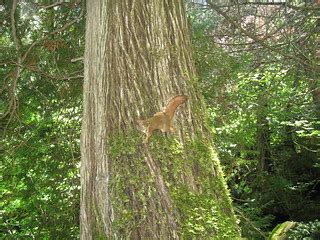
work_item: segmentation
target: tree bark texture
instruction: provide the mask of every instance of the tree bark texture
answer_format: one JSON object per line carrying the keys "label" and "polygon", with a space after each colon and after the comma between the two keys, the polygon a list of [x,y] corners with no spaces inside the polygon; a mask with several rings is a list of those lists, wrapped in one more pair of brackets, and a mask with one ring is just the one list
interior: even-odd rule
{"label": "tree bark texture", "polygon": [[[81,239],[178,239],[182,236],[189,237],[193,236],[188,225],[193,218],[194,210],[202,206],[208,217],[215,216],[217,228],[205,228],[197,234],[201,236],[219,236],[227,233],[231,236],[239,236],[230,201],[218,162],[215,158],[209,141],[210,133],[203,126],[205,112],[198,94],[195,90],[196,76],[191,54],[191,47],[183,0],[155,0],[109,1],[95,0],[87,2],[84,98],[84,110],[81,141],[81,208],[80,217]],[[149,145],[142,144],[144,134],[138,131],[136,121],[150,117],[163,108],[169,99],[178,94],[185,94],[189,96],[188,102],[177,111],[175,125],[177,131],[174,136],[157,133],[152,136]],[[200,202],[207,195],[208,202]]]}

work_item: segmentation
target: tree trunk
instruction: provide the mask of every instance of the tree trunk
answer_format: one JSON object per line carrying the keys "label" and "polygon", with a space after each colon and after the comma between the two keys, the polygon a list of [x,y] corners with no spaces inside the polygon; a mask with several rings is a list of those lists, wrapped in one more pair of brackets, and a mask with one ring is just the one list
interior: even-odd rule
{"label": "tree trunk", "polygon": [[259,154],[258,156],[259,160],[258,165],[258,170],[261,172],[267,172],[271,170],[271,164],[270,141],[270,131],[267,116],[268,108],[267,110],[268,104],[268,99],[266,96],[266,92],[265,88],[264,83],[260,83],[260,88],[257,101],[257,113],[256,117],[257,121],[257,130],[256,134],[257,148]]}
{"label": "tree trunk", "polygon": [[[84,110],[81,143],[81,210],[80,217],[81,239],[171,239],[205,237],[237,239],[239,234],[231,204],[218,162],[210,142],[210,134],[203,125],[205,112],[198,94],[195,89],[196,77],[191,55],[191,48],[183,0],[162,0],[102,1],[96,0],[87,4],[84,98]],[[186,94],[190,99],[177,111],[175,124],[177,131],[175,135],[153,134],[148,145],[143,144],[144,133],[137,131],[137,120],[146,119],[162,109],[170,98],[178,94]]]}
{"label": "tree trunk", "polygon": [[269,124],[267,118],[267,117],[264,112],[266,111],[266,106],[259,106],[263,108],[262,109],[258,111],[257,116],[257,144],[257,148],[259,155],[259,161],[258,170],[261,172],[269,172],[271,167],[271,162],[270,143]]}

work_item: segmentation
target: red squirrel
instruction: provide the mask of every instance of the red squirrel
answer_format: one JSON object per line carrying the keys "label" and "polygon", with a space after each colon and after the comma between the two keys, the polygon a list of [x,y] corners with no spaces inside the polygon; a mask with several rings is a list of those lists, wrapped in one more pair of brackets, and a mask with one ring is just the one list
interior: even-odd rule
{"label": "red squirrel", "polygon": [[188,96],[184,95],[177,95],[170,100],[166,106],[163,111],[158,112],[153,115],[152,117],[145,120],[138,120],[139,129],[146,133],[146,137],[144,141],[145,144],[147,144],[154,131],[155,130],[159,129],[163,132],[167,132],[174,133],[175,131],[174,127],[173,126],[173,118],[176,111],[177,107],[186,102],[188,98]]}

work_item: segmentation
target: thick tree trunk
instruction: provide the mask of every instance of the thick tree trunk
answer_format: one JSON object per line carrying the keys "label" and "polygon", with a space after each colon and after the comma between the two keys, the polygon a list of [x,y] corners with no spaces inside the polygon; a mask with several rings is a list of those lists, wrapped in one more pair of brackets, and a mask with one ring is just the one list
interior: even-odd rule
{"label": "thick tree trunk", "polygon": [[[195,72],[191,57],[191,50],[183,0],[156,0],[108,1],[96,0],[87,3],[84,99],[84,111],[81,142],[81,211],[80,215],[81,239],[177,239],[181,236],[189,237],[198,236],[214,236],[218,238],[224,235],[237,238],[238,232],[232,208],[218,163],[210,146],[209,133],[203,126],[204,114],[203,106],[195,89]],[[149,145],[142,144],[144,136],[137,129],[136,120],[147,118],[159,110],[176,94],[187,94],[190,100],[176,114],[176,124],[177,134],[168,136],[157,132],[152,136]],[[195,226],[188,226],[197,214],[205,216],[216,222],[212,223],[193,222]],[[194,234],[191,230],[199,226],[206,225]]]}

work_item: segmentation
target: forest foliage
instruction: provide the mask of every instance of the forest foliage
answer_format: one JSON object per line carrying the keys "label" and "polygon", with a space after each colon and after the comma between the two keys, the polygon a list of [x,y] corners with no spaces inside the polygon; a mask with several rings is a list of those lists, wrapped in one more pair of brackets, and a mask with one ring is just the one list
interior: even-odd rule
{"label": "forest foliage", "polygon": [[[197,82],[207,104],[209,116],[209,124],[215,134],[213,140],[219,155],[244,237],[248,239],[265,239],[276,225],[288,221],[296,222],[288,232],[288,239],[316,239],[320,231],[319,215],[320,211],[320,112],[319,63],[319,6],[307,2],[294,5],[224,4],[218,5],[212,1],[188,4],[188,13],[195,61],[199,78]],[[76,239],[79,235],[79,170],[80,152],[79,145],[82,105],[83,62],[85,22],[84,3],[80,1],[51,3],[32,3],[21,0],[16,7],[13,1],[0,1],[0,121],[1,139],[0,150],[1,202],[0,235],[16,238],[57,239]],[[212,213],[198,211],[196,215],[198,222],[207,223],[207,227],[213,227]],[[194,205],[204,204],[201,199],[195,199]],[[191,196],[180,196],[182,207],[185,199]],[[190,231],[197,230],[198,225],[190,225]]]}

